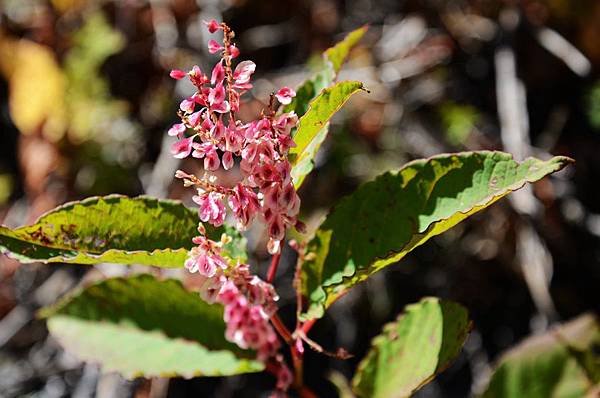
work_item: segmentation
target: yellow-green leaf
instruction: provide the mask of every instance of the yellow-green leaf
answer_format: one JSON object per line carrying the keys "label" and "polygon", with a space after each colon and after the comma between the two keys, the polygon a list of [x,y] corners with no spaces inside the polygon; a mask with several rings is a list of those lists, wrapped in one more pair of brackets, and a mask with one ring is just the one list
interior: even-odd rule
{"label": "yellow-green leaf", "polygon": [[105,372],[115,371],[128,378],[141,377],[185,377],[230,375],[261,371],[264,365],[252,359],[255,353],[242,350],[224,339],[225,326],[222,306],[205,304],[196,293],[186,291],[178,280],[158,280],[149,275],[138,275],[134,277],[109,279],[81,290],[54,306],[41,310],[41,316],[48,318],[48,327],[51,334],[63,345],[66,350],[82,360],[100,364]]}
{"label": "yellow-green leaf", "polygon": [[527,183],[536,181],[564,167],[573,160],[559,156],[545,162],[531,157],[520,163],[513,160],[511,155],[500,152],[481,151],[442,155],[427,159],[414,161],[397,171],[386,173],[360,187],[356,192],[345,198],[332,210],[308,244],[306,260],[302,266],[301,279],[302,294],[308,299],[308,310],[302,315],[302,319],[321,318],[325,311],[341,294],[379,270],[402,259],[406,254],[429,239],[447,230]]}
{"label": "yellow-green leaf", "polygon": [[[170,200],[160,200],[148,197],[129,198],[121,195],[110,195],[103,197],[95,197],[76,202],[71,202],[61,206],[40,217],[35,224],[14,229],[0,226],[0,251],[24,263],[29,262],[91,264],[106,262],[125,264],[139,264],[163,267],[182,267],[189,249],[193,246],[191,239],[197,234],[198,218],[196,211],[187,208],[179,202]],[[245,260],[245,240],[232,228],[207,228],[208,235],[218,242],[223,232],[234,238],[225,248],[226,253],[230,258]]]}
{"label": "yellow-green leaf", "polygon": [[434,298],[425,298],[418,303],[407,306],[397,320],[385,326],[382,334],[373,339],[372,346],[366,357],[362,360],[353,379],[353,389],[360,397],[379,398],[392,398],[407,397],[430,380],[437,374],[445,370],[459,353],[470,329],[470,324],[466,309],[455,303]]}
{"label": "yellow-green leaf", "polygon": [[352,49],[359,41],[367,31],[368,27],[364,26],[349,33],[343,40],[327,50],[323,53],[323,57],[314,75],[307,79],[300,85],[296,89],[296,96],[289,105],[284,107],[284,112],[294,111],[300,117],[304,115],[308,109],[309,103],[325,88],[329,87],[335,80],[337,74]]}
{"label": "yellow-green leaf", "polygon": [[336,74],[338,73],[353,47],[356,45],[368,30],[368,26],[365,25],[351,32],[340,42],[325,51],[324,54],[325,59],[331,63]]}
{"label": "yellow-green leaf", "polygon": [[300,118],[296,132],[293,138],[297,146],[290,150],[292,169],[291,173],[296,189],[301,185],[305,177],[314,167],[313,161],[316,154],[327,134],[328,130],[328,123],[331,118],[347,101],[354,93],[364,89],[363,84],[357,81],[343,81],[323,90],[316,98],[312,100],[306,113]]}

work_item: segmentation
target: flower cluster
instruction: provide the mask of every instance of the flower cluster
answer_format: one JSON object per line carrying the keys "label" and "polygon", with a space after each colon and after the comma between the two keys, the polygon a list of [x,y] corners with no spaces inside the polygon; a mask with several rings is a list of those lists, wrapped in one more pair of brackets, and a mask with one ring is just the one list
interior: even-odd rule
{"label": "flower cluster", "polygon": [[240,264],[235,267],[228,267],[220,252],[223,242],[214,242],[201,235],[194,238],[194,243],[198,245],[193,248],[184,266],[190,271],[199,273],[203,279],[200,290],[201,298],[210,303],[219,302],[225,307],[224,318],[227,325],[226,338],[230,341],[245,349],[253,349],[257,351],[259,359],[266,360],[273,355],[279,347],[279,342],[275,332],[269,323],[269,319],[277,310],[275,303],[278,298],[272,285],[251,274],[248,265]]}
{"label": "flower cluster", "polygon": [[[234,267],[229,267],[221,254],[221,249],[227,238],[224,236],[221,242],[215,242],[206,238],[204,229],[201,225],[198,230],[201,234],[192,240],[197,246],[192,249],[184,266],[191,272],[199,273],[201,278],[200,296],[208,303],[218,302],[224,306],[224,319],[227,326],[225,335],[227,339],[242,348],[256,350],[258,359],[266,362],[269,358],[274,357],[280,345],[277,335],[269,321],[270,317],[277,311],[276,303],[278,297],[272,285],[251,274],[247,264],[239,264]],[[291,382],[290,372],[286,365],[279,359],[277,363],[277,390],[286,391]]]}
{"label": "flower cluster", "polygon": [[[200,293],[203,299],[211,303],[217,302],[223,305],[227,339],[242,348],[256,350],[258,359],[275,365],[277,388],[280,392],[286,391],[291,383],[291,372],[277,353],[280,345],[277,334],[269,321],[277,310],[276,302],[278,298],[272,285],[251,274],[247,264],[229,264],[220,251],[225,241],[215,242],[207,238],[203,223],[219,226],[223,224],[229,209],[239,230],[245,230],[258,215],[266,224],[269,237],[268,250],[272,255],[278,253],[287,228],[293,226],[301,230],[304,225],[297,220],[300,202],[291,178],[291,167],[287,158],[288,150],[296,145],[290,135],[298,120],[294,112],[277,113],[276,106],[290,104],[296,93],[287,86],[272,94],[268,106],[256,120],[244,124],[235,117],[240,108],[240,97],[252,87],[250,80],[256,66],[252,61],[240,61],[234,69],[232,63],[240,52],[232,41],[234,34],[226,24],[220,24],[213,20],[206,23],[210,33],[223,32],[223,42],[208,41],[209,53],[220,53],[221,57],[208,76],[196,65],[188,72],[172,70],[169,76],[178,80],[187,77],[196,88],[194,94],[181,102],[178,113],[181,121],[170,128],[167,133],[178,138],[170,149],[176,158],[194,157],[202,160],[205,173],[200,177],[177,170],[176,177],[182,179],[185,185],[194,187],[198,192],[192,199],[198,206],[200,236],[193,238],[194,247],[190,252],[185,266],[190,272],[199,274],[202,279]],[[221,168],[229,171],[238,162],[241,178],[232,187],[219,184],[214,173]]]}
{"label": "flower cluster", "polygon": [[210,32],[223,31],[223,45],[212,39],[209,43],[209,52],[221,54],[221,58],[213,68],[209,78],[197,65],[188,72],[173,70],[170,75],[175,79],[181,79],[187,76],[196,88],[196,92],[181,102],[179,114],[181,121],[170,128],[168,134],[179,138],[170,148],[176,158],[194,157],[203,160],[204,169],[207,173],[214,172],[222,167],[225,171],[231,169],[239,158],[239,167],[243,177],[235,187],[226,187],[216,184],[208,178],[192,182],[198,188],[198,194],[194,198],[200,209],[200,220],[219,227],[224,221],[228,206],[236,220],[238,228],[244,230],[258,214],[266,222],[270,239],[268,247],[271,253],[279,252],[279,244],[289,226],[303,227],[297,220],[300,201],[291,179],[291,167],[286,154],[295,144],[290,134],[298,119],[294,112],[277,114],[275,98],[280,104],[289,104],[296,93],[286,86],[272,95],[268,109],[264,110],[258,119],[245,124],[235,118],[240,106],[240,97],[252,87],[250,80],[256,66],[252,61],[242,61],[233,69],[232,62],[239,54],[239,50],[231,41],[234,35],[227,25],[212,21],[207,23]]}

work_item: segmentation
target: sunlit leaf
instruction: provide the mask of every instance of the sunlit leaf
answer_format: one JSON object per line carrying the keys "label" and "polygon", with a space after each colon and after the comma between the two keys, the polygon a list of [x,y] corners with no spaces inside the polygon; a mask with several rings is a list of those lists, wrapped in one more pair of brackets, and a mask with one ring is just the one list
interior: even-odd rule
{"label": "sunlit leaf", "polygon": [[301,316],[305,319],[322,317],[326,308],[348,289],[385,267],[402,259],[406,254],[432,237],[443,232],[527,183],[536,181],[566,166],[571,160],[564,157],[556,157],[547,161],[531,158],[519,163],[506,153],[482,151],[442,155],[427,159],[414,161],[397,171],[386,173],[362,186],[335,206],[308,244],[306,260],[301,269],[302,292],[308,300],[308,310]]}
{"label": "sunlit leaf", "polygon": [[349,33],[343,40],[324,52],[324,57],[331,63],[336,74],[339,72],[350,52],[356,45],[368,30],[368,26],[364,26]]}
{"label": "sunlit leaf", "polygon": [[[44,215],[33,225],[12,229],[0,226],[0,250],[23,262],[31,262],[93,264],[105,262],[128,264],[140,264],[164,267],[182,267],[188,251],[192,246],[191,238],[197,234],[198,218],[196,211],[187,208],[177,201],[155,199],[147,197],[128,198],[120,195],[88,198],[82,201],[68,203],[55,209]],[[218,241],[224,231],[234,239],[224,248],[229,257],[245,260],[245,240],[232,228],[209,228],[208,233],[211,238]]]}
{"label": "sunlit leaf", "polygon": [[[294,111],[302,120],[306,118],[303,126],[299,126],[293,134],[294,139],[299,146],[289,151],[292,155],[292,175],[296,188],[300,187],[306,175],[310,173],[314,167],[314,159],[321,145],[326,138],[329,131],[328,121],[355,91],[350,92],[344,99],[346,90],[359,82],[343,82],[336,86],[330,87],[334,82],[339,71],[352,49],[364,35],[368,28],[364,26],[350,33],[340,42],[323,53],[323,59],[316,73],[300,85],[296,90],[296,96],[291,103],[284,108],[285,112]],[[330,115],[320,114],[315,115],[318,109],[326,110],[326,106],[331,106],[333,111]],[[316,101],[324,103],[329,100],[328,105],[321,107]],[[336,106],[336,101],[339,101],[339,106]]]}
{"label": "sunlit leaf", "polygon": [[328,130],[327,124],[331,118],[348,100],[355,93],[364,89],[363,84],[357,81],[344,81],[336,84],[329,88],[324,89],[315,99],[310,102],[309,109],[299,120],[297,129],[294,135],[296,147],[290,149],[290,153],[292,160],[292,175],[296,189],[301,185],[305,177],[314,167],[314,158],[320,146],[326,137]]}
{"label": "sunlit leaf", "polygon": [[455,303],[434,298],[426,298],[415,304],[409,305],[396,321],[385,326],[382,333],[373,340],[372,347],[365,358],[361,361],[353,380],[354,391],[361,397],[384,398],[407,397],[449,366],[459,353],[470,329],[470,324],[466,309]]}
{"label": "sunlit leaf", "polygon": [[55,306],[42,310],[41,315],[47,318],[49,331],[68,351],[84,361],[100,363],[104,372],[116,371],[128,378],[141,377],[184,377],[229,375],[260,371],[264,365],[251,359],[254,353],[242,350],[224,339],[225,326],[222,307],[205,303],[197,294],[185,290],[179,281],[173,280],[160,281],[149,275],[139,275],[131,277],[110,279],[88,287],[63,300]]}
{"label": "sunlit leaf", "polygon": [[293,111],[300,117],[304,115],[308,109],[310,103],[323,89],[328,87],[333,84],[337,75],[352,49],[359,41],[367,31],[368,27],[364,26],[351,32],[341,41],[323,53],[322,61],[318,63],[315,74],[309,78],[296,88],[296,96],[289,105],[283,108],[285,112]]}

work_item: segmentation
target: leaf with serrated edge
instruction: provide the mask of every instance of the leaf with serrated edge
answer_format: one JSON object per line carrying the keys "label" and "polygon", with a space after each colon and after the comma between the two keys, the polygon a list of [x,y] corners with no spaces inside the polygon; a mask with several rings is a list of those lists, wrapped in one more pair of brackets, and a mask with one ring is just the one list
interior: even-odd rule
{"label": "leaf with serrated edge", "polygon": [[305,176],[313,169],[313,160],[328,131],[327,124],[331,118],[348,100],[355,93],[364,89],[363,84],[357,81],[346,81],[337,83],[331,87],[325,89],[313,100],[310,103],[308,111],[299,119],[297,131],[294,136],[296,147],[290,149],[292,169],[291,173],[296,189],[301,185]]}
{"label": "leaf with serrated edge", "polygon": [[425,298],[418,303],[407,306],[395,322],[386,325],[380,335],[373,339],[372,346],[366,357],[362,360],[353,379],[353,390],[361,397],[385,398],[406,397],[428,382],[437,374],[446,369],[459,353],[470,329],[470,324],[466,309],[455,303],[434,298]]}
{"label": "leaf with serrated edge", "polygon": [[525,397],[532,398],[597,396],[592,393],[594,388],[600,388],[600,354],[594,347],[600,346],[600,321],[592,314],[584,314],[574,320],[559,326],[544,334],[530,337],[505,353],[499,359],[483,397],[488,398],[516,398]]}
{"label": "leaf with serrated edge", "polygon": [[406,254],[429,239],[449,229],[468,217],[485,208],[511,192],[520,188],[527,182],[534,182],[566,166],[572,160],[565,157],[556,157],[548,161],[530,158],[520,163],[514,161],[509,153],[481,151],[441,155],[428,159],[413,161],[397,171],[386,173],[360,187],[356,192],[345,198],[333,209],[307,245],[307,258],[302,266],[301,281],[302,294],[308,299],[309,308],[301,316],[303,320],[323,317],[324,312],[341,294],[379,270],[402,259]]}
{"label": "leaf with serrated edge", "polygon": [[178,280],[158,280],[150,275],[138,275],[133,277],[108,279],[74,293],[54,306],[43,309],[39,315],[48,318],[48,330],[67,350],[82,360],[101,364],[104,371],[116,371],[128,378],[141,377],[174,377],[219,376],[261,371],[264,365],[252,359],[254,352],[242,350],[224,339],[225,326],[222,306],[206,304],[196,293],[186,291]]}
{"label": "leaf with serrated edge", "polygon": [[[148,197],[129,198],[121,195],[111,195],[103,197],[95,197],[62,205],[40,217],[34,224],[14,229],[0,226],[0,251],[22,262],[93,264],[105,262],[125,264],[139,264],[163,267],[182,267],[188,251],[192,246],[191,238],[197,234],[198,216],[196,211],[187,208],[178,201],[168,200],[160,200]],[[225,247],[225,251],[228,256],[241,261],[245,260],[245,240],[231,227],[214,228],[207,225],[207,233],[212,239],[219,240],[223,232],[232,237],[232,242]]]}

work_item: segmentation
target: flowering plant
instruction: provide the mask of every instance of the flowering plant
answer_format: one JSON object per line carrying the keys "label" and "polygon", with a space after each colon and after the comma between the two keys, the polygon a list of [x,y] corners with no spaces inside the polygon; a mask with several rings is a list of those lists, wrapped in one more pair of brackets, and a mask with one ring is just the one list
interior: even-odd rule
{"label": "flowering plant", "polygon": [[[167,131],[174,139],[171,150],[174,157],[199,159],[202,175],[180,170],[174,176],[194,191],[195,212],[179,202],[142,197],[131,198],[115,195],[69,203],[42,216],[35,224],[15,229],[0,226],[0,247],[3,252],[23,262],[95,264],[106,262],[183,269],[197,276],[194,289],[175,280],[146,274],[107,279],[82,288],[55,305],[41,310],[53,335],[77,356],[129,377],[180,376],[184,377],[230,375],[266,370],[275,376],[274,395],[285,395],[292,386],[303,396],[315,396],[302,378],[305,348],[342,360],[351,357],[343,348],[327,350],[308,337],[310,330],[332,304],[354,286],[402,258],[413,249],[517,189],[564,167],[571,160],[560,156],[546,161],[530,158],[519,163],[506,153],[485,151],[446,154],[409,163],[401,169],[385,173],[342,200],[311,233],[299,219],[301,201],[297,191],[314,167],[314,159],[329,130],[329,120],[354,93],[364,90],[361,82],[336,80],[346,56],[365,33],[366,27],[355,31],[325,53],[319,70],[295,90],[286,86],[274,92],[256,120],[244,122],[238,118],[243,94],[252,89],[251,78],[257,66],[251,61],[236,61],[241,54],[226,23],[206,22],[209,33],[222,34],[223,41],[209,40],[209,52],[220,57],[209,74],[194,66],[188,71],[172,70],[170,76],[176,80],[189,79],[195,92],[180,103],[178,114],[180,120]],[[393,324],[387,325],[359,366],[351,383],[356,395],[381,397],[409,395],[445,368],[460,351],[469,330],[468,313],[461,305],[433,297],[410,306]],[[294,278],[296,312],[294,328],[289,328],[278,316],[278,294],[273,284],[285,245],[286,232],[296,228],[299,238],[288,242],[298,258]],[[266,248],[272,259],[264,281],[249,263],[242,232],[255,222],[264,226],[268,241]],[[226,184],[216,176],[220,170],[239,176],[233,184]]]}

